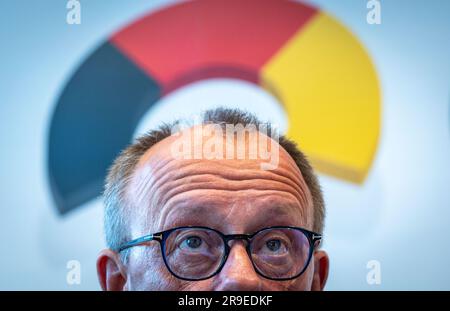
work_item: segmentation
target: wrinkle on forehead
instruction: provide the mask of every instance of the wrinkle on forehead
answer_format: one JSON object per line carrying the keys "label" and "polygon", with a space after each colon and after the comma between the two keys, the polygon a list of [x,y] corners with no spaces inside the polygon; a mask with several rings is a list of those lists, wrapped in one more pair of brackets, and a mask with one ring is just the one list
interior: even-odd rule
{"label": "wrinkle on forehead", "polygon": [[144,219],[139,222],[153,223],[152,227],[161,222],[167,215],[174,202],[193,191],[200,190],[214,190],[244,192],[248,190],[271,191],[280,191],[297,199],[301,214],[312,217],[312,198],[309,190],[296,163],[283,148],[279,148],[279,163],[277,168],[273,170],[262,170],[260,167],[261,159],[249,160],[228,159],[216,160],[199,159],[195,160],[183,160],[172,158],[170,151],[170,144],[177,138],[172,136],[159,142],[148,150],[141,158],[137,165],[128,189],[128,196],[139,213],[135,214]]}

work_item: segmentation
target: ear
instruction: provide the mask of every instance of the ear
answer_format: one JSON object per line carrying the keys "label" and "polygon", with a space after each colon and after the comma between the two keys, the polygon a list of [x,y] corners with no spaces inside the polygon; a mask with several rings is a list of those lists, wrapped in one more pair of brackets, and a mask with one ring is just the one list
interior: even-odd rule
{"label": "ear", "polygon": [[311,290],[318,291],[322,291],[324,288],[328,277],[329,267],[329,258],[326,252],[322,250],[319,250],[314,252],[314,271],[313,280],[311,288]]}
{"label": "ear", "polygon": [[125,268],[121,261],[119,254],[109,249],[104,249],[106,250],[101,251],[97,260],[97,273],[101,288],[105,291],[120,291],[125,290],[126,280],[127,282],[127,276]]}

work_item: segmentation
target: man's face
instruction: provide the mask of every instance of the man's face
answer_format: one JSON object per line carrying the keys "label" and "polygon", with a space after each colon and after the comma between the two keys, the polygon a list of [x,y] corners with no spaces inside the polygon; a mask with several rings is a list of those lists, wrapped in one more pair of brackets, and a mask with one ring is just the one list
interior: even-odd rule
{"label": "man's face", "polygon": [[[206,226],[220,231],[225,234],[250,234],[260,229],[272,226],[294,226],[312,230],[313,220],[312,197],[298,168],[293,160],[284,149],[279,148],[279,157],[278,168],[271,170],[261,170],[261,159],[229,159],[215,160],[199,159],[185,160],[175,159],[171,153],[171,146],[177,138],[169,137],[150,148],[140,160],[128,189],[128,197],[135,208],[129,212],[131,232],[133,238],[182,226]],[[278,281],[267,279],[256,273],[246,250],[246,241],[233,239],[230,243],[230,254],[220,273],[208,279],[199,281],[186,281],[177,278],[170,273],[164,264],[158,241],[153,241],[146,245],[131,248],[126,265],[122,264],[115,253],[106,250],[99,258],[104,258],[104,274],[98,269],[103,289],[115,289],[138,290],[299,290],[322,289],[326,281],[328,269],[328,258],[324,251],[316,251],[306,271],[296,279],[285,281]],[[234,148],[249,148],[249,144],[256,142],[247,138],[244,145],[235,144]],[[192,149],[202,148],[201,142],[194,142]]]}

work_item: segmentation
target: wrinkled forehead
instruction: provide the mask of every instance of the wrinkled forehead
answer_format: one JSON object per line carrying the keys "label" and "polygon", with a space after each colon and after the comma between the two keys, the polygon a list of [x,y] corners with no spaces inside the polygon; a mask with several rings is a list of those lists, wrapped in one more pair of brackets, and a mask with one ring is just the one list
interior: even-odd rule
{"label": "wrinkled forehead", "polygon": [[[227,138],[225,133],[215,133],[211,126],[196,126],[184,130],[175,135],[166,138],[156,144],[146,151],[137,164],[129,186],[128,196],[137,205],[144,207],[142,216],[152,210],[155,217],[161,213],[162,208],[168,201],[161,198],[173,190],[173,185],[179,186],[180,182],[176,181],[183,177],[186,184],[195,179],[201,174],[222,177],[226,171],[228,177],[233,180],[258,180],[260,188],[265,183],[271,182],[267,175],[280,176],[280,178],[292,192],[298,196],[305,208],[312,205],[312,198],[300,171],[292,157],[280,146],[277,141],[260,132],[256,135],[246,134],[243,140],[239,142],[237,137],[233,139]],[[272,161],[276,158],[276,165],[270,170],[261,169],[261,164]],[[227,151],[232,147],[234,153],[232,157],[227,157]],[[251,150],[256,150],[256,154],[252,154]],[[146,203],[152,201],[154,206]],[[207,153],[212,151],[212,155]]]}

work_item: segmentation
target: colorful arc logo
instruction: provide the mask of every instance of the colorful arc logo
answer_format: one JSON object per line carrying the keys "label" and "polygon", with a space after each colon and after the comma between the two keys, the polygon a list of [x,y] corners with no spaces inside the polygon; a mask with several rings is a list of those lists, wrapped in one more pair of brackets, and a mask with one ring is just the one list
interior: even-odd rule
{"label": "colorful arc logo", "polygon": [[160,98],[182,86],[198,80],[219,77],[242,79],[257,84],[273,93],[284,107],[289,119],[288,135],[296,140],[319,171],[345,180],[359,183],[363,182],[369,170],[377,147],[380,123],[380,92],[375,71],[369,57],[355,37],[338,22],[328,15],[310,6],[294,2],[274,0],[200,0],[184,3],[147,15],[112,36],[104,43],[81,65],[65,87],[59,99],[51,121],[48,164],[51,187],[59,210],[64,213],[99,195],[107,169],[118,152],[128,144],[140,119]]}

